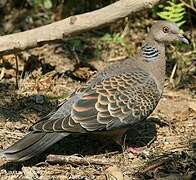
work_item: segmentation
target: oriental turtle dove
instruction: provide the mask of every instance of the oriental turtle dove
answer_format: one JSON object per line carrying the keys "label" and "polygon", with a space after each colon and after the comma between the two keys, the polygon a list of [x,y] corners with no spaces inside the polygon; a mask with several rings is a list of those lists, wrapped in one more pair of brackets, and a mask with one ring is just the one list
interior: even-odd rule
{"label": "oriental turtle dove", "polygon": [[106,132],[112,136],[112,138],[117,139],[123,135],[130,126],[144,120],[150,115],[157,105],[163,92],[165,73],[165,44],[178,40],[188,44],[188,40],[181,34],[179,29],[174,23],[166,21],[157,21],[151,28],[141,48],[135,56],[122,62],[111,65],[91,78],[89,82],[79,90],[73,94],[72,94],[70,98],[58,107],[56,111],[51,113],[39,121],[30,128],[31,132],[23,138],[5,150],[2,150],[0,154],[5,157],[8,161],[23,161],[37,155],[45,150],[51,145],[72,133],[85,133]]}

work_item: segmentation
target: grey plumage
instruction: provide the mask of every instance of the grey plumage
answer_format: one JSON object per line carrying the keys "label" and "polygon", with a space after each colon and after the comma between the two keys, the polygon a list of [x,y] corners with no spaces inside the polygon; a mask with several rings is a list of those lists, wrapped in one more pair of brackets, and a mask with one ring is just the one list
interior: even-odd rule
{"label": "grey plumage", "polygon": [[[152,112],[154,110],[160,99],[163,91],[165,68],[165,42],[171,42],[178,39],[182,41],[182,35],[179,34],[179,30],[175,24],[167,21],[159,21],[153,25],[141,49],[133,59],[128,59],[121,63],[117,63],[107,67],[104,71],[100,72],[93,76],[89,82],[79,90],[72,95],[69,100],[63,103],[57,110],[41,120],[31,127],[31,133],[7,149],[2,151],[1,154],[9,161],[22,161],[30,158],[44,151],[50,146],[64,137],[72,133],[108,132],[113,135],[117,132],[122,132],[118,129],[126,129],[133,124],[141,121],[147,118]],[[169,31],[165,32],[164,27],[167,27]]]}
{"label": "grey plumage", "polygon": [[23,161],[35,156],[39,154],[45,150],[53,144],[57,142],[69,134],[65,133],[43,133],[45,132],[37,133],[31,132],[12,146],[1,152],[1,153],[7,160],[12,161]]}

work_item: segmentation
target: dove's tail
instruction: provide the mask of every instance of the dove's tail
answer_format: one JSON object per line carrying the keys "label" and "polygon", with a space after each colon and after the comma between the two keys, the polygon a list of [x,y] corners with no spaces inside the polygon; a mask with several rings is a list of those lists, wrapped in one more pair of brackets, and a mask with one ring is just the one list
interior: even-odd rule
{"label": "dove's tail", "polygon": [[54,133],[56,132],[51,133],[35,132],[37,133],[33,132],[28,134],[23,138],[8,148],[4,150],[0,151],[0,156],[4,157],[9,161],[23,161],[35,156],[46,150],[48,147],[60,140],[69,135],[68,133]]}

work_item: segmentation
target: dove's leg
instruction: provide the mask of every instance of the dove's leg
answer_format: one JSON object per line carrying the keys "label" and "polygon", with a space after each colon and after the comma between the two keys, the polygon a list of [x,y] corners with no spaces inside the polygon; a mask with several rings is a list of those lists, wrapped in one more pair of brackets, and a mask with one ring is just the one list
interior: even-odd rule
{"label": "dove's leg", "polygon": [[120,145],[125,147],[126,151],[134,154],[140,154],[143,150],[143,148],[141,147],[130,146],[129,144],[124,141],[120,140],[122,141],[115,141],[116,143]]}
{"label": "dove's leg", "polygon": [[[139,147],[135,147],[131,146],[127,143],[125,142],[124,135],[128,129],[129,128],[125,128],[123,129],[119,129],[111,131],[102,132],[98,133],[97,132],[93,134],[102,135],[101,137],[105,136],[107,137],[111,137],[109,138],[113,139],[114,142],[121,146],[124,146],[127,151],[132,153],[134,154],[138,154],[142,152],[143,150],[143,148]],[[102,140],[106,140],[107,143],[107,140],[106,139],[102,139]]]}
{"label": "dove's leg", "polygon": [[121,129],[123,130],[118,130],[118,132],[114,134],[117,136],[114,137],[114,141],[118,144],[125,147],[126,151],[129,152],[133,153],[134,154],[140,154],[143,150],[143,148],[141,147],[136,147],[132,146],[125,141],[124,135],[128,129]]}
{"label": "dove's leg", "polygon": [[126,150],[128,151],[126,152],[130,152],[134,154],[138,154],[142,153],[144,149],[141,147],[136,147],[128,146]]}

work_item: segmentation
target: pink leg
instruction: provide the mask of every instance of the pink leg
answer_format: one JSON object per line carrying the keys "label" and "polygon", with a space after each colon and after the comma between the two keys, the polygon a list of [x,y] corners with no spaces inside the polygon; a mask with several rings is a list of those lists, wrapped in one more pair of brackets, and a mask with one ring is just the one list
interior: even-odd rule
{"label": "pink leg", "polygon": [[122,140],[124,134],[126,133],[127,129],[123,129],[115,131],[115,133],[113,133],[113,138],[116,143],[122,146],[124,146],[127,152],[130,152],[134,154],[140,154],[143,150],[143,148],[141,147],[133,147],[129,145],[129,144]]}
{"label": "pink leg", "polygon": [[142,153],[144,149],[141,147],[133,147],[129,146],[126,150],[128,151],[126,152],[130,152],[134,154],[138,154]]}
{"label": "pink leg", "polygon": [[134,154],[138,154],[142,153],[143,149],[142,147],[133,147],[129,145],[127,145],[129,144],[125,142],[121,140],[122,141],[116,141],[116,143],[122,146],[125,146],[127,152],[133,153]]}

